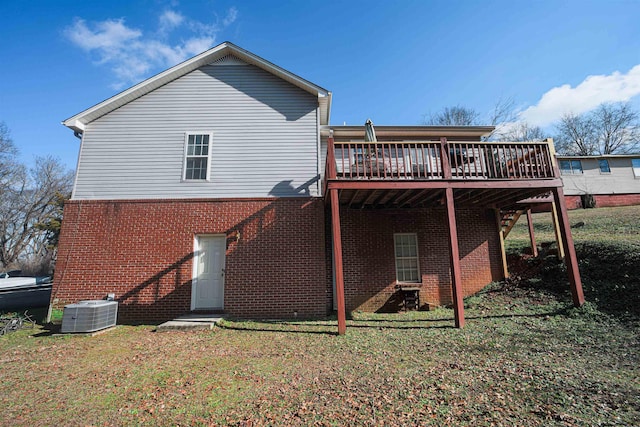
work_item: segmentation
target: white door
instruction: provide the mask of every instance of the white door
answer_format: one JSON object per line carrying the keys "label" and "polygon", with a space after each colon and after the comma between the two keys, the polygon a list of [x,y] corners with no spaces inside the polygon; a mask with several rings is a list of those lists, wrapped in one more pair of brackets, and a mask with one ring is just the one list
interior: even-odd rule
{"label": "white door", "polygon": [[226,241],[226,236],[197,236],[195,244],[194,275],[192,283],[192,310],[213,309],[223,309],[224,284]]}

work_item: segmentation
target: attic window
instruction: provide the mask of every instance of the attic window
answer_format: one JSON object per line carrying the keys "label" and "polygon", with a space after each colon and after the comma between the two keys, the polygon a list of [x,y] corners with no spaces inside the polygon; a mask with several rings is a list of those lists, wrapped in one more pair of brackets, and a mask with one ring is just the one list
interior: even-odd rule
{"label": "attic window", "polygon": [[184,180],[209,180],[210,158],[210,151],[211,134],[186,133],[184,172]]}

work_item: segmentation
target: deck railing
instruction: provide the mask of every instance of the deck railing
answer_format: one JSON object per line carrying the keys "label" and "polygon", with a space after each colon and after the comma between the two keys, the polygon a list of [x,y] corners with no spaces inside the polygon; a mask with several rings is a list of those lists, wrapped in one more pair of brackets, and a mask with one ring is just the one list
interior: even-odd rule
{"label": "deck railing", "polygon": [[476,179],[481,180],[502,179],[536,179],[556,177],[552,142],[449,142],[444,139],[440,141],[412,142],[333,142],[330,138],[328,147],[326,178],[333,179],[416,180],[443,179]]}

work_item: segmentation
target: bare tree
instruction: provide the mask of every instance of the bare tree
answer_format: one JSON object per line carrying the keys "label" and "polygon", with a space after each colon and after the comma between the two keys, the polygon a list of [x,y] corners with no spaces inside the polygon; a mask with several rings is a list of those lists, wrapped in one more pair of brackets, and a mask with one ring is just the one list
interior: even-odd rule
{"label": "bare tree", "polygon": [[640,131],[640,115],[627,103],[618,103],[616,104],[601,104],[595,111],[578,115],[572,113],[566,114],[556,123],[556,147],[560,153],[574,155],[588,155],[626,153],[639,149]]}
{"label": "bare tree", "polygon": [[509,123],[516,122],[517,118],[514,99],[512,97],[504,98],[501,97],[497,100],[489,114],[488,121],[487,123],[493,126],[497,126],[505,123]]}
{"label": "bare tree", "polygon": [[22,165],[16,169],[9,183],[3,191],[0,201],[0,265],[4,267],[15,265],[21,260],[32,258],[45,258],[49,256],[48,239],[47,231],[37,225],[46,222],[50,215],[55,214],[55,201],[58,193],[69,193],[72,182],[72,175],[59,160],[51,157],[36,158],[35,166],[29,170]]}
{"label": "bare tree", "polygon": [[621,103],[617,104],[601,104],[592,116],[595,123],[600,154],[626,153],[635,151],[639,147],[640,133],[640,117],[637,111],[634,110],[629,103]]}
{"label": "bare tree", "polygon": [[483,125],[500,127],[501,124],[515,122],[516,117],[513,98],[499,98],[496,102],[491,110],[484,116],[474,109],[460,105],[446,107],[436,113],[424,117],[423,124],[429,125],[452,126],[470,126]]}
{"label": "bare tree", "polygon": [[16,160],[17,150],[10,136],[10,133],[8,128],[4,122],[0,122],[0,197],[1,197],[12,180],[12,178],[16,173]]}
{"label": "bare tree", "polygon": [[497,128],[493,135],[494,139],[501,141],[523,142],[528,141],[543,141],[546,137],[543,131],[540,127],[530,125],[526,122],[522,121],[520,122],[513,122],[506,126]]}
{"label": "bare tree", "polygon": [[594,123],[590,116],[586,115],[576,115],[572,113],[568,113],[563,115],[555,127],[557,132],[556,141],[556,147],[558,151],[563,154],[576,155],[591,155],[597,153],[597,148],[596,135]]}
{"label": "bare tree", "polygon": [[476,111],[470,108],[459,105],[450,107],[446,107],[434,114],[430,114],[427,118],[426,116],[423,124],[439,126],[470,126],[477,125],[480,114]]}

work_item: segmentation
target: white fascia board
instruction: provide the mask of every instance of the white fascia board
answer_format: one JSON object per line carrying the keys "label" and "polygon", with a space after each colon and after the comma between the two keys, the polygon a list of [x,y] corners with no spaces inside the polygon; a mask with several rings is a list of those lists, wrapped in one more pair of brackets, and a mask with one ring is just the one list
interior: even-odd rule
{"label": "white fascia board", "polygon": [[331,112],[332,100],[332,92],[329,92],[328,95],[328,103],[326,115],[326,123],[324,124],[329,125],[330,123]]}
{"label": "white fascia board", "polygon": [[74,130],[74,131],[82,133],[85,129],[85,124],[82,122],[78,120],[73,120],[69,119],[69,120],[62,122],[62,124]]}

